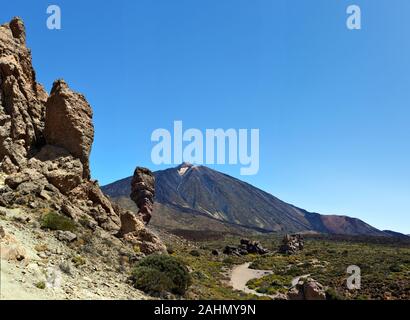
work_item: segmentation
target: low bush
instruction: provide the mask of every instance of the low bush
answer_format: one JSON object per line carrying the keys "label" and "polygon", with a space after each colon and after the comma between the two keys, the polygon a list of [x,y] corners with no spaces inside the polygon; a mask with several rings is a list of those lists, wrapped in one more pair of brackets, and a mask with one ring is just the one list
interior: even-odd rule
{"label": "low bush", "polygon": [[191,256],[198,257],[200,256],[200,252],[197,250],[191,250],[189,253]]}
{"label": "low bush", "polygon": [[166,255],[160,255],[156,254],[144,258],[138,262],[132,273],[132,279],[135,287],[147,293],[157,295],[166,292],[183,295],[191,284],[191,277],[187,268],[183,263],[174,257]]}
{"label": "low bush", "polygon": [[42,216],[41,223],[42,228],[53,230],[71,231],[75,231],[76,227],[75,222],[67,217],[61,215],[55,212],[50,212]]}

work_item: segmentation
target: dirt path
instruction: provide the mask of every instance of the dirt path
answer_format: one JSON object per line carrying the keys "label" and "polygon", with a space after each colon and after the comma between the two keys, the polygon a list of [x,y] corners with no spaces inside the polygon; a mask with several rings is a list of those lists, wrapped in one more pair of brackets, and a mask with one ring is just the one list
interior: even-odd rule
{"label": "dirt path", "polygon": [[268,295],[260,293],[247,287],[246,284],[249,280],[253,279],[257,279],[269,274],[272,274],[273,272],[269,270],[260,270],[248,269],[251,263],[249,262],[234,267],[231,273],[231,277],[230,284],[235,290],[239,290],[249,294],[253,294],[259,296],[264,296],[268,297],[275,298],[275,296]]}

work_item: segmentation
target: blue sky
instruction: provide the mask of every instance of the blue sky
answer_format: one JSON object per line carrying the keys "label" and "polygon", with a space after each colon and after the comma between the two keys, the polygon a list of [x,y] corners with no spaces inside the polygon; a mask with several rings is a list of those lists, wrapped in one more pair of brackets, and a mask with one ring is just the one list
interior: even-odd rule
{"label": "blue sky", "polygon": [[[91,160],[93,177],[103,184],[131,175],[135,166],[147,166],[154,170],[163,169],[152,164],[150,155],[153,144],[150,140],[151,133],[158,128],[172,129],[174,120],[182,120],[185,128],[249,128],[260,128],[260,170],[256,176],[240,177],[238,166],[214,166],[219,170],[242,179],[302,208],[326,214],[344,214],[360,218],[376,227],[410,233],[410,57],[410,2],[406,0],[313,0],[309,1],[287,0],[160,0],[98,1],[27,1],[15,0],[4,3],[0,12],[1,21],[6,22],[16,15],[24,18],[38,80],[49,90],[54,79],[64,78],[74,90],[84,93],[93,107],[96,133]],[[351,31],[346,28],[346,7],[355,3],[362,8],[362,31]],[[46,27],[46,7],[55,3],[62,8],[62,30],[49,31]]]}

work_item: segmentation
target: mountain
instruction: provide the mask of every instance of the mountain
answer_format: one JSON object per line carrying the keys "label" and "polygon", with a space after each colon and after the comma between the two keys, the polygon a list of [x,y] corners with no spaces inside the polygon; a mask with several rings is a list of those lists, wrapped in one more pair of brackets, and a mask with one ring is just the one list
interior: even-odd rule
{"label": "mountain", "polygon": [[[373,227],[358,219],[344,216],[330,215],[324,215],[310,212],[287,203],[253,186],[238,179],[203,166],[195,166],[185,163],[177,167],[155,172],[156,203],[154,209],[152,224],[170,229],[210,230],[221,231],[244,230],[248,229],[266,232],[303,232],[354,235],[387,236],[389,235]],[[131,180],[131,176],[102,187],[103,192],[124,207],[135,210],[135,204],[129,199]]]}
{"label": "mountain", "polygon": [[397,232],[389,230],[383,230],[384,233],[387,234],[392,237],[404,239],[410,239],[410,235],[408,235]]}

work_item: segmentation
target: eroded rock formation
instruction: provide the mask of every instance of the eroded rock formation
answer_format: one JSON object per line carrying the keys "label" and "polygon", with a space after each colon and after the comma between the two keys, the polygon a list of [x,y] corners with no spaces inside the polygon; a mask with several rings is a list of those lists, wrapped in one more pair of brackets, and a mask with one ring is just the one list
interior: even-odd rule
{"label": "eroded rock formation", "polygon": [[240,244],[238,247],[232,246],[227,246],[225,247],[223,252],[224,254],[242,256],[240,255],[255,254],[259,254],[261,255],[269,253],[269,250],[263,248],[259,241],[253,241],[246,239],[242,239],[240,240]]}
{"label": "eroded rock formation", "polygon": [[134,173],[133,178],[131,184],[131,193],[130,198],[135,202],[139,209],[138,213],[147,225],[151,219],[153,207],[155,194],[155,178],[152,172],[148,168],[137,167]]}
{"label": "eroded rock formation", "polygon": [[279,253],[286,254],[290,254],[288,255],[294,254],[301,250],[303,250],[304,246],[304,243],[303,238],[300,234],[290,235],[286,234],[288,235],[285,235],[279,248]]}
{"label": "eroded rock formation", "polygon": [[[5,185],[0,187],[0,205],[5,206],[19,205],[33,208],[52,208],[78,221],[84,217],[91,218],[90,226],[97,225],[113,234],[123,235],[128,221],[121,216],[128,215],[109,200],[102,192],[97,182],[90,179],[89,157],[94,136],[94,129],[92,119],[92,109],[83,95],[72,91],[63,80],[56,80],[49,96],[36,80],[30,51],[26,46],[26,36],[23,21],[15,17],[11,22],[0,26],[0,170],[5,176]],[[152,205],[153,186],[150,181],[150,177],[142,172],[137,183],[143,187],[137,196],[141,214],[145,222],[149,221]],[[136,221],[132,229],[135,241],[148,241],[149,252],[163,249],[160,240],[146,229],[142,221]]]}

